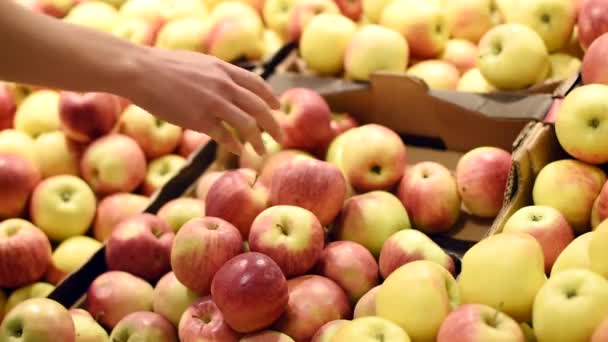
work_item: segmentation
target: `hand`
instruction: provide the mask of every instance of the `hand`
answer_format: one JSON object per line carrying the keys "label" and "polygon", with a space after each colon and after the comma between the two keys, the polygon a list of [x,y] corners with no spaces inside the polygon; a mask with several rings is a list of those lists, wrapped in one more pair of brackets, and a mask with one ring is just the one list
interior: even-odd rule
{"label": "hand", "polygon": [[250,142],[258,154],[266,153],[262,140],[260,127],[278,141],[282,141],[281,129],[271,111],[280,107],[269,86],[257,75],[241,68],[213,57],[199,53],[184,51],[171,51],[160,49],[146,48],[142,58],[136,61],[133,83],[124,85],[128,99],[159,118],[180,126],[208,134],[211,138],[224,145],[233,153],[240,154],[243,145],[224,124],[236,130],[237,135]]}

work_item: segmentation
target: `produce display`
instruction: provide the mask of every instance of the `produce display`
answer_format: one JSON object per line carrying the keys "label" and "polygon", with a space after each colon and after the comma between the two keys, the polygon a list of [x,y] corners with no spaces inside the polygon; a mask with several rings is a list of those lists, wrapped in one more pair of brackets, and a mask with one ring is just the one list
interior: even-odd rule
{"label": "produce display", "polygon": [[[289,41],[297,41],[303,66],[312,73],[365,80],[375,71],[397,71],[424,79],[432,88],[474,91],[519,90],[553,79],[563,79],[581,71],[581,83],[550,108],[551,124],[566,157],[548,162],[533,180],[529,203],[506,218],[503,229],[482,239],[460,257],[440,246],[435,238],[454,234],[464,216],[482,221],[495,219],[501,211],[513,166],[512,152],[489,144],[462,152],[454,166],[432,160],[412,161],[408,146],[396,130],[382,123],[364,122],[352,113],[333,112],[327,100],[309,88],[291,88],[280,95],[281,109],[275,113],[285,139],[280,143],[263,133],[267,153],[259,156],[248,142],[239,157],[220,152],[212,168],[203,173],[185,196],[168,201],[157,213],[142,213],[151,199],[188,161],[188,157],[211,140],[206,134],[175,126],[112,94],[80,93],[3,82],[0,90],[0,341],[92,342],[115,341],[393,342],[608,341],[608,178],[604,167],[608,159],[608,73],[604,62],[608,45],[608,2],[597,0],[493,0],[263,0],[94,0],[84,1],[30,0],[20,2],[32,10],[117,35],[140,44],[212,54],[228,61],[261,61]],[[85,297],[76,307],[66,307],[45,297],[104,246],[107,270],[90,283]]]}

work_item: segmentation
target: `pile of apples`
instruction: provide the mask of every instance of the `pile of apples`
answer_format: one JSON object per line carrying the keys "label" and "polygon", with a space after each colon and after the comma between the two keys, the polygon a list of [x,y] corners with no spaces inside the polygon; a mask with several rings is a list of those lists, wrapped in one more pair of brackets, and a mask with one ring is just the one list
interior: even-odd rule
{"label": "pile of apples", "polygon": [[[300,70],[319,75],[342,76],[354,80],[368,80],[375,71],[402,73],[422,79],[430,88],[484,93],[499,90],[519,90],[551,80],[561,80],[575,75],[579,70],[584,47],[588,47],[587,20],[577,18],[580,0],[424,0],[374,0],[350,1],[353,12],[346,12],[329,0],[267,0],[290,3],[287,31],[288,40],[299,42]],[[527,63],[520,63],[523,57]]]}
{"label": "pile of apples", "polygon": [[[0,286],[10,293],[0,331],[0,339],[82,341],[125,341],[129,338],[150,341],[267,341],[273,338],[289,341],[326,341],[336,332],[336,341],[352,341],[352,335],[386,334],[396,341],[418,340],[438,333],[424,325],[404,323],[395,318],[394,310],[446,309],[444,285],[456,276],[455,261],[428,236],[451,232],[464,210],[479,217],[494,217],[500,210],[511,164],[510,153],[495,147],[479,147],[463,156],[454,172],[433,161],[407,165],[407,148],[397,133],[379,124],[359,124],[348,114],[333,113],[325,100],[311,89],[291,88],[280,97],[281,109],[275,113],[285,136],[280,144],[264,132],[266,154],[258,155],[247,143],[235,169],[212,169],[202,175],[190,195],[167,202],[156,214],[141,213],[152,195],[185,164],[187,155],[210,141],[207,135],[182,129],[154,118],[151,114],[112,95],[38,89],[19,99],[14,85],[4,84],[3,103],[15,102],[11,124],[0,132],[0,247]],[[108,270],[91,283],[82,308],[69,310],[46,297],[56,285],[104,245]],[[398,303],[400,288],[409,288],[412,281],[430,302]]]}

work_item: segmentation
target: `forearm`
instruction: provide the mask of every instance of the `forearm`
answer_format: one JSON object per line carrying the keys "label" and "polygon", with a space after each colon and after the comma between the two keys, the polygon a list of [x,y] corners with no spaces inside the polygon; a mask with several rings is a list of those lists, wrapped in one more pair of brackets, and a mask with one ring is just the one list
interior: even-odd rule
{"label": "forearm", "polygon": [[0,45],[2,49],[0,60],[0,79],[27,84],[78,91],[100,91],[123,95],[129,82],[135,77],[138,61],[144,54],[144,48],[112,36],[86,28],[65,24],[56,19],[37,13],[31,12],[10,0],[0,0]]}

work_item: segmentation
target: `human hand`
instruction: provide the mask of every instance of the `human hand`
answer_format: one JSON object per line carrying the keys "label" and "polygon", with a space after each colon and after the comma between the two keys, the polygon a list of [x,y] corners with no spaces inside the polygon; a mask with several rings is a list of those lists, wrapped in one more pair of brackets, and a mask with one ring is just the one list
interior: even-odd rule
{"label": "human hand", "polygon": [[258,75],[208,55],[186,51],[172,51],[145,47],[145,52],[134,63],[133,83],[124,85],[128,99],[159,118],[180,126],[208,134],[211,138],[224,145],[233,153],[240,154],[242,144],[223,123],[230,125],[243,140],[250,142],[258,154],[263,154],[265,150],[262,140],[260,128],[267,132],[278,142],[282,141],[282,132],[271,110],[279,108],[279,102],[274,96],[269,86]]}

